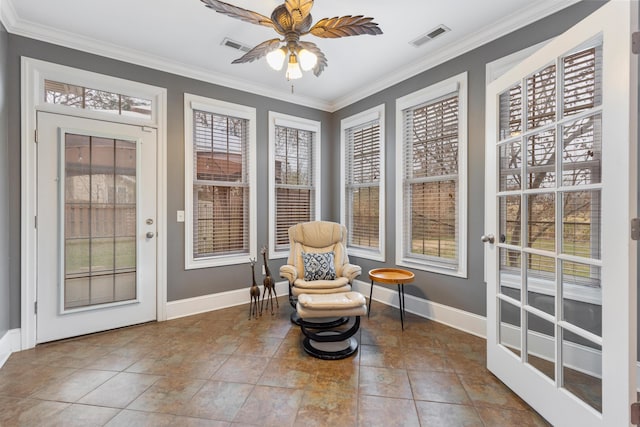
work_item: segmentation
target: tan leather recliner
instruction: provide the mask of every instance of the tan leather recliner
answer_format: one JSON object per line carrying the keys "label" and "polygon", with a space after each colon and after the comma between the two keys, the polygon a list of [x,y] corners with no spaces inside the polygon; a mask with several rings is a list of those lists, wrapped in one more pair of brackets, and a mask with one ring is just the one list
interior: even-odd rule
{"label": "tan leather recliner", "polygon": [[[346,247],[347,231],[346,227],[337,223],[325,221],[312,221],[297,224],[289,228],[288,232],[290,243],[290,252],[287,263],[280,268],[280,276],[287,279],[289,283],[289,292],[290,302],[295,308],[298,294],[324,294],[350,291],[352,281],[361,274],[361,267],[349,263]],[[335,280],[305,280],[305,274],[303,258],[303,252],[308,254],[334,252]]]}

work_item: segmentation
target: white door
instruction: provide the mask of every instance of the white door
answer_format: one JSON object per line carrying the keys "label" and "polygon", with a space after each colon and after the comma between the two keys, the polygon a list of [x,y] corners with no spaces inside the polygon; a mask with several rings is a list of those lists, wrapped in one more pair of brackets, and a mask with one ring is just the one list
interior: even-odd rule
{"label": "white door", "polygon": [[40,343],[155,320],[156,312],[156,129],[48,113],[37,112],[38,137],[37,154],[38,167],[37,204],[37,324],[36,342]]}
{"label": "white door", "polygon": [[631,50],[631,34],[637,27],[637,2],[612,1],[504,74],[487,87],[486,162],[486,200],[487,314],[488,368],[555,426],[624,426],[630,424],[630,404],[636,400],[636,244],[630,240],[629,223],[636,214],[636,88],[637,68]]}

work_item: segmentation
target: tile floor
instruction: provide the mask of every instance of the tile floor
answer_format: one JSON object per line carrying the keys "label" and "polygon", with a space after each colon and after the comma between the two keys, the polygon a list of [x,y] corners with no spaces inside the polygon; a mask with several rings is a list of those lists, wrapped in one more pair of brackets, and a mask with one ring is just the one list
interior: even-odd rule
{"label": "tile floor", "polygon": [[485,340],[410,314],[402,333],[397,310],[374,302],[370,319],[363,318],[359,334],[360,349],[353,357],[338,361],[324,361],[308,357],[302,349],[300,329],[289,322],[290,308],[284,297],[276,313],[249,320],[247,305],[159,323],[147,324],[39,346],[34,349],[13,354],[0,371],[0,426],[289,426],[546,426],[544,420],[485,369]]}

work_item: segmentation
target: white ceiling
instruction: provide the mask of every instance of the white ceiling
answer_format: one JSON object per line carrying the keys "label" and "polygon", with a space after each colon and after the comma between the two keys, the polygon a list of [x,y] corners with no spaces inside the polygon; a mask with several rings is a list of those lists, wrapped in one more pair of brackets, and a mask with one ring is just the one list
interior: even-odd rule
{"label": "white ceiling", "polygon": [[[311,12],[315,22],[321,18],[348,15],[363,15],[373,17],[385,34],[374,36],[365,35],[338,39],[320,39],[307,34],[303,39],[315,42],[326,54],[329,65],[319,78],[309,72],[301,79],[293,82],[294,92],[283,73],[271,70],[264,59],[248,64],[230,64],[244,53],[220,44],[225,37],[252,46],[278,35],[271,29],[240,21],[208,9],[198,0],[0,0],[2,21],[9,32],[34,38],[199,79],[326,110],[333,111],[572,4],[578,0],[406,0],[393,2],[389,0],[317,0]],[[227,0],[232,4],[270,16],[272,10],[284,0]],[[408,43],[442,23],[452,30],[418,48]]]}

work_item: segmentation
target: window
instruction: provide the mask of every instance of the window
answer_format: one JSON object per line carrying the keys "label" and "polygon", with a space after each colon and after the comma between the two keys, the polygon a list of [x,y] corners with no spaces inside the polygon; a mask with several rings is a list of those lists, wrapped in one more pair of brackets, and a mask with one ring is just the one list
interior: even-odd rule
{"label": "window", "polygon": [[346,225],[348,232],[347,246],[350,254],[374,260],[385,261],[384,240],[384,152],[384,104],[341,121],[341,135],[342,169],[341,222]]}
{"label": "window", "polygon": [[288,229],[295,224],[320,219],[320,134],[321,126],[319,122],[273,112],[269,112],[269,177],[270,199],[269,222],[270,226],[269,239],[269,257],[274,258],[288,257],[289,249]]}
{"label": "window", "polygon": [[397,163],[397,231],[396,264],[466,278],[467,182],[466,154],[467,138],[466,111],[467,75],[464,73],[396,100]]}
{"label": "window", "polygon": [[44,79],[44,99],[46,103],[66,106],[83,109],[103,112],[117,115],[152,119],[152,103],[151,99],[129,96],[113,92],[89,88],[81,86]]}
{"label": "window", "polygon": [[189,142],[185,144],[185,167],[186,269],[245,263],[249,255],[255,257],[256,219],[255,171],[256,167],[255,144],[255,109],[243,106],[191,95],[185,93],[185,140]]}

